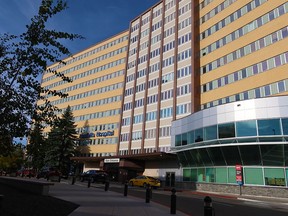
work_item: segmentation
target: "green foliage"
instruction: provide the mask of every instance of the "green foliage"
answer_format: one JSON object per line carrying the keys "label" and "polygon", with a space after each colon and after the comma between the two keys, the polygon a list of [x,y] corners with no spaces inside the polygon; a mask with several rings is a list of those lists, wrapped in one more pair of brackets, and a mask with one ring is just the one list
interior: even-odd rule
{"label": "green foliage", "polygon": [[43,131],[41,126],[40,123],[35,123],[33,129],[30,133],[29,138],[29,145],[27,145],[27,151],[26,153],[29,158],[32,158],[31,164],[30,166],[39,170],[40,169],[45,165],[44,159],[45,157],[47,147],[45,138],[43,136]]}
{"label": "green foliage", "polygon": [[15,172],[19,169],[20,169],[24,161],[24,153],[23,146],[20,144],[15,144],[12,146],[12,150],[11,150],[9,155],[4,156],[0,156],[0,170],[3,170],[7,172]]}
{"label": "green foliage", "polygon": [[73,114],[69,105],[61,117],[58,122],[55,123],[48,136],[48,147],[45,160],[46,161],[46,165],[51,166],[57,166],[64,174],[68,172],[71,164],[70,159],[72,157],[77,153],[76,149],[78,145],[78,142],[75,122],[73,120]]}
{"label": "green foliage", "polygon": [[87,146],[91,140],[89,139],[91,138],[85,138],[81,137],[81,136],[85,135],[84,136],[89,134],[90,130],[89,132],[89,123],[87,119],[84,123],[83,128],[82,126],[81,134],[79,139],[79,146]]}
{"label": "green foliage", "polygon": [[0,134],[0,156],[9,156],[9,155],[13,150],[14,146],[12,141],[12,137],[6,134],[7,135],[1,135],[1,132]]}
{"label": "green foliage", "polygon": [[[38,122],[44,122],[51,124],[56,117],[55,112],[58,109],[50,103],[47,96],[54,96],[65,97],[66,95],[60,92],[41,87],[41,83],[38,80],[43,72],[50,73],[62,78],[65,81],[70,82],[71,80],[55,70],[47,69],[47,65],[51,63],[58,62],[64,64],[61,60],[65,56],[71,55],[68,49],[58,41],[65,39],[71,40],[83,38],[80,35],[47,29],[46,25],[47,21],[55,15],[67,8],[66,2],[61,0],[42,0],[38,14],[33,17],[30,24],[26,26],[28,31],[18,36],[6,34],[0,34],[0,126],[0,134],[1,140],[7,137],[22,137],[28,134],[29,128],[32,123],[32,119]],[[44,101],[44,105],[38,106],[36,103],[40,100]],[[2,145],[7,141],[0,143]],[[6,147],[0,146],[1,149]]]}

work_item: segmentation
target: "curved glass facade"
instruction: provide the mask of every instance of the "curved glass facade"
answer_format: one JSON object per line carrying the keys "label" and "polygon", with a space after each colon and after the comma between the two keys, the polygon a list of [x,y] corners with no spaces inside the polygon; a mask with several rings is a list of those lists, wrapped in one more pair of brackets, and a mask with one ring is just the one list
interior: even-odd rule
{"label": "curved glass facade", "polygon": [[[243,168],[243,176],[244,184],[249,185],[258,185],[277,186],[288,187],[288,113],[282,110],[288,109],[288,103],[281,103],[286,99],[288,102],[288,97],[278,97],[271,99],[268,98],[255,100],[243,104],[237,103],[226,105],[221,106],[212,110],[206,110],[176,121],[171,128],[176,131],[172,138],[174,142],[173,151],[177,154],[183,169],[183,181],[187,181],[236,184],[236,175],[235,166],[240,164]],[[239,117],[239,122],[235,116],[240,113],[240,106],[244,106],[247,113]],[[220,118],[215,118],[218,113],[224,117],[226,113],[226,121]],[[276,98],[277,104],[273,103]],[[273,110],[274,114],[269,112]],[[282,104],[276,108],[278,104]]]}
{"label": "curved glass facade", "polygon": [[[288,168],[284,168],[258,167],[249,167],[247,166],[243,168],[243,177],[245,185],[264,186],[272,186],[287,187]],[[199,168],[183,168],[183,181],[201,182],[212,183],[232,184],[236,184],[235,175],[236,177],[236,172],[235,167],[206,167],[202,168],[198,167]]]}
{"label": "curved glass facade", "polygon": [[255,142],[287,142],[288,138],[288,118],[277,118],[273,119],[249,120],[244,121],[224,123],[200,128],[191,131],[176,135],[175,140],[176,138],[175,147],[180,146],[191,145],[194,147],[198,146],[213,145],[232,143]]}

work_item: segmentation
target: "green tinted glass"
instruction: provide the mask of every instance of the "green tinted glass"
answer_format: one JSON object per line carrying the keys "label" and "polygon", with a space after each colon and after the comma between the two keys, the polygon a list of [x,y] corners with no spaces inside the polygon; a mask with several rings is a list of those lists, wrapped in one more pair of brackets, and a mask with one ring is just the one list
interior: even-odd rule
{"label": "green tinted glass", "polygon": [[227,168],[216,168],[216,183],[227,183]]}
{"label": "green tinted glass", "polygon": [[204,138],[205,142],[207,140],[212,140],[217,139],[217,126],[215,125],[216,126],[212,126],[204,128]]}
{"label": "green tinted glass", "polygon": [[228,183],[236,183],[236,172],[235,167],[228,167]]}
{"label": "green tinted glass", "polygon": [[285,186],[286,184],[285,180],[285,176],[284,169],[280,168],[264,168],[264,171],[265,185],[280,186]]}
{"label": "green tinted glass", "polygon": [[264,185],[263,179],[263,175],[262,168],[244,168],[244,176],[245,182],[244,184],[263,185]]}
{"label": "green tinted glass", "polygon": [[195,142],[202,142],[203,140],[203,129],[202,128],[200,129],[195,130]]}
{"label": "green tinted glass", "polygon": [[195,142],[194,133],[194,131],[190,131],[189,133],[188,131],[187,138],[188,144],[191,144]]}
{"label": "green tinted glass", "polygon": [[176,135],[175,138],[175,146],[181,146],[181,135]]}
{"label": "green tinted glass", "polygon": [[286,119],[282,119],[282,123],[283,133],[284,135],[288,135],[288,118],[284,118]]}

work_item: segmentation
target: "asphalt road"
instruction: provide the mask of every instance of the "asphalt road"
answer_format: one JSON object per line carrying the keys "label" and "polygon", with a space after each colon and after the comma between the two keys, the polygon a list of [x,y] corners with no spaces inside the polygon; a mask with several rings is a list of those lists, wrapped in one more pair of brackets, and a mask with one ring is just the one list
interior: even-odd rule
{"label": "asphalt road", "polygon": [[[288,203],[282,203],[280,204],[274,201],[272,203],[268,200],[262,201],[250,199],[239,199],[236,197],[223,196],[215,194],[209,196],[212,198],[212,205],[214,209],[215,216],[252,216],[288,216]],[[181,192],[176,192],[176,206],[177,210],[192,216],[204,216],[204,197],[208,194],[201,194],[194,193],[190,191],[185,191]],[[171,207],[171,191],[157,190],[152,190],[152,196],[151,201],[159,203],[166,206]],[[144,203],[146,200],[146,189],[137,187],[132,187],[128,186],[128,196],[134,196],[142,198]],[[119,192],[124,194],[124,185],[116,185],[110,184],[109,190]],[[98,185],[100,187],[104,186]]]}
{"label": "asphalt road", "polygon": [[[209,195],[212,199],[212,205],[214,209],[214,216],[288,216],[288,199],[265,198],[230,195],[211,193],[204,193],[186,190],[176,192],[176,205],[177,211],[180,211],[188,215],[195,216],[204,216],[204,197]],[[161,189],[152,189],[152,195],[151,202],[155,202],[171,208],[171,191]],[[128,196],[133,196],[141,198],[146,202],[146,188],[128,186]],[[110,183],[108,190],[118,192],[124,194],[124,184]],[[99,188],[99,190],[104,190],[106,184],[91,183],[91,187]],[[88,182],[78,182],[76,183],[88,187]],[[73,182],[70,180],[63,180],[70,184]]]}

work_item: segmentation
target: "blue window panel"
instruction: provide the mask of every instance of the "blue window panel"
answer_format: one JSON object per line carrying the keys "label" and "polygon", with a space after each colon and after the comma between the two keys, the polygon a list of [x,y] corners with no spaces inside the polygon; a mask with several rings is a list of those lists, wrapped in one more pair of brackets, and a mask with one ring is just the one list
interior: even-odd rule
{"label": "blue window panel", "polygon": [[284,118],[286,119],[282,119],[282,127],[283,133],[284,135],[288,135],[288,118]]}
{"label": "blue window panel", "polygon": [[260,98],[261,97],[261,93],[259,88],[255,89],[255,92],[256,98]]}
{"label": "blue window panel", "polygon": [[269,85],[264,87],[265,92],[265,96],[267,96],[271,95],[270,86]]}
{"label": "blue window panel", "polygon": [[272,119],[268,120],[258,120],[258,132],[259,136],[272,135],[281,135],[280,123],[280,119]]}
{"label": "blue window panel", "polygon": [[195,140],[194,135],[194,131],[190,131],[189,133],[188,131],[187,138],[188,144],[190,144],[194,143]]}
{"label": "blue window panel", "polygon": [[256,121],[254,120],[248,120],[250,121],[246,121],[236,122],[236,131],[237,137],[255,136],[257,136],[257,134]]}
{"label": "blue window panel", "polygon": [[203,140],[203,129],[202,128],[200,129],[195,130],[195,142],[202,142]]}
{"label": "blue window panel", "polygon": [[215,125],[213,126],[212,126],[204,128],[204,140],[212,140],[217,139],[217,126]]}
{"label": "blue window panel", "polygon": [[285,91],[285,86],[284,81],[280,81],[279,83],[278,81],[278,91],[281,92]]}

